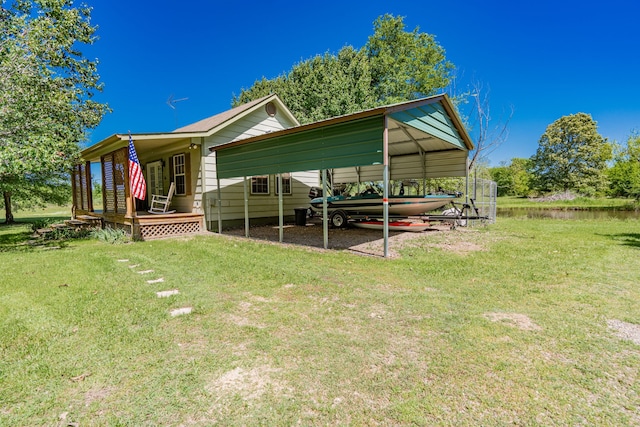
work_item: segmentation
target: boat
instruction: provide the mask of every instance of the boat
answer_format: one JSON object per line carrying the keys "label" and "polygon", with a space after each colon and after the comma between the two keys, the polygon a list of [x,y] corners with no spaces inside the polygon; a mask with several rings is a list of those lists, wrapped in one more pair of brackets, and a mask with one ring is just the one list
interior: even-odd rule
{"label": "boat", "polygon": [[[389,196],[389,215],[405,217],[419,215],[442,207],[454,200],[457,195],[445,194],[432,194],[428,195],[408,196]],[[377,194],[362,194],[354,196],[346,196],[340,195],[327,197],[327,205],[328,213],[331,214],[337,211],[342,211],[351,216],[378,216],[383,214],[383,197]],[[316,197],[310,201],[312,210],[316,213],[322,213],[323,209],[323,197]]]}
{"label": "boat", "polygon": [[[420,232],[424,231],[430,227],[430,224],[425,222],[416,222],[401,220],[389,222],[389,231],[401,231]],[[384,222],[380,220],[366,220],[362,221],[355,221],[351,224],[359,228],[379,230],[383,229]]]}

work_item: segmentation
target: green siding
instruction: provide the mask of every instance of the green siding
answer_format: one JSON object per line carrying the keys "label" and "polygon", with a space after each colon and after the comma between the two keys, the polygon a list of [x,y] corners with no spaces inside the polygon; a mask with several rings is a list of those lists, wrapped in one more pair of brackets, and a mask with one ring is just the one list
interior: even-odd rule
{"label": "green siding", "polygon": [[396,112],[389,115],[393,119],[413,127],[462,149],[467,150],[464,142],[443,107],[440,103],[434,103],[403,111]]}
{"label": "green siding", "polygon": [[382,143],[383,139],[384,121],[383,116],[367,118],[272,138],[247,144],[221,149],[217,152],[217,170],[219,178],[227,178],[268,174],[379,164],[383,162]]}

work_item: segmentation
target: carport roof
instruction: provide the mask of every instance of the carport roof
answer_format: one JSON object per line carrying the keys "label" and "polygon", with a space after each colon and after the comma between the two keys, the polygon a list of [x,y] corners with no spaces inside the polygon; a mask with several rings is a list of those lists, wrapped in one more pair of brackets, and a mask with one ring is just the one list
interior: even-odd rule
{"label": "carport roof", "polygon": [[383,134],[385,122],[388,130],[388,152],[390,157],[446,151],[467,151],[473,149],[473,144],[446,93],[422,99],[385,106],[235,141],[211,147],[208,150],[217,152],[218,177],[222,178],[317,169],[323,169],[370,165],[383,163]]}

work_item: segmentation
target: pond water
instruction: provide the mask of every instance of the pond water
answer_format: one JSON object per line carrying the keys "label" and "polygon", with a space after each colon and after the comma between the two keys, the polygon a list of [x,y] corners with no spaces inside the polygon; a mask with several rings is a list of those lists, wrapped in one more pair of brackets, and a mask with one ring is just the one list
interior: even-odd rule
{"label": "pond water", "polygon": [[523,217],[539,219],[544,218],[556,219],[579,220],[610,219],[640,219],[640,212],[636,211],[630,211],[603,209],[599,210],[570,210],[550,209],[528,208],[497,208],[497,217]]}

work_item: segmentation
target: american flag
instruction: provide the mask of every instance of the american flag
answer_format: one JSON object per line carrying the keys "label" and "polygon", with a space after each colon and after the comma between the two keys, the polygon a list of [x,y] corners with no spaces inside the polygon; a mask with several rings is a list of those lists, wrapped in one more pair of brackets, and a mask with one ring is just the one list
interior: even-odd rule
{"label": "american flag", "polygon": [[146,183],[142,171],[140,163],[138,159],[131,135],[129,135],[129,175],[131,194],[138,199],[145,200],[146,196]]}

